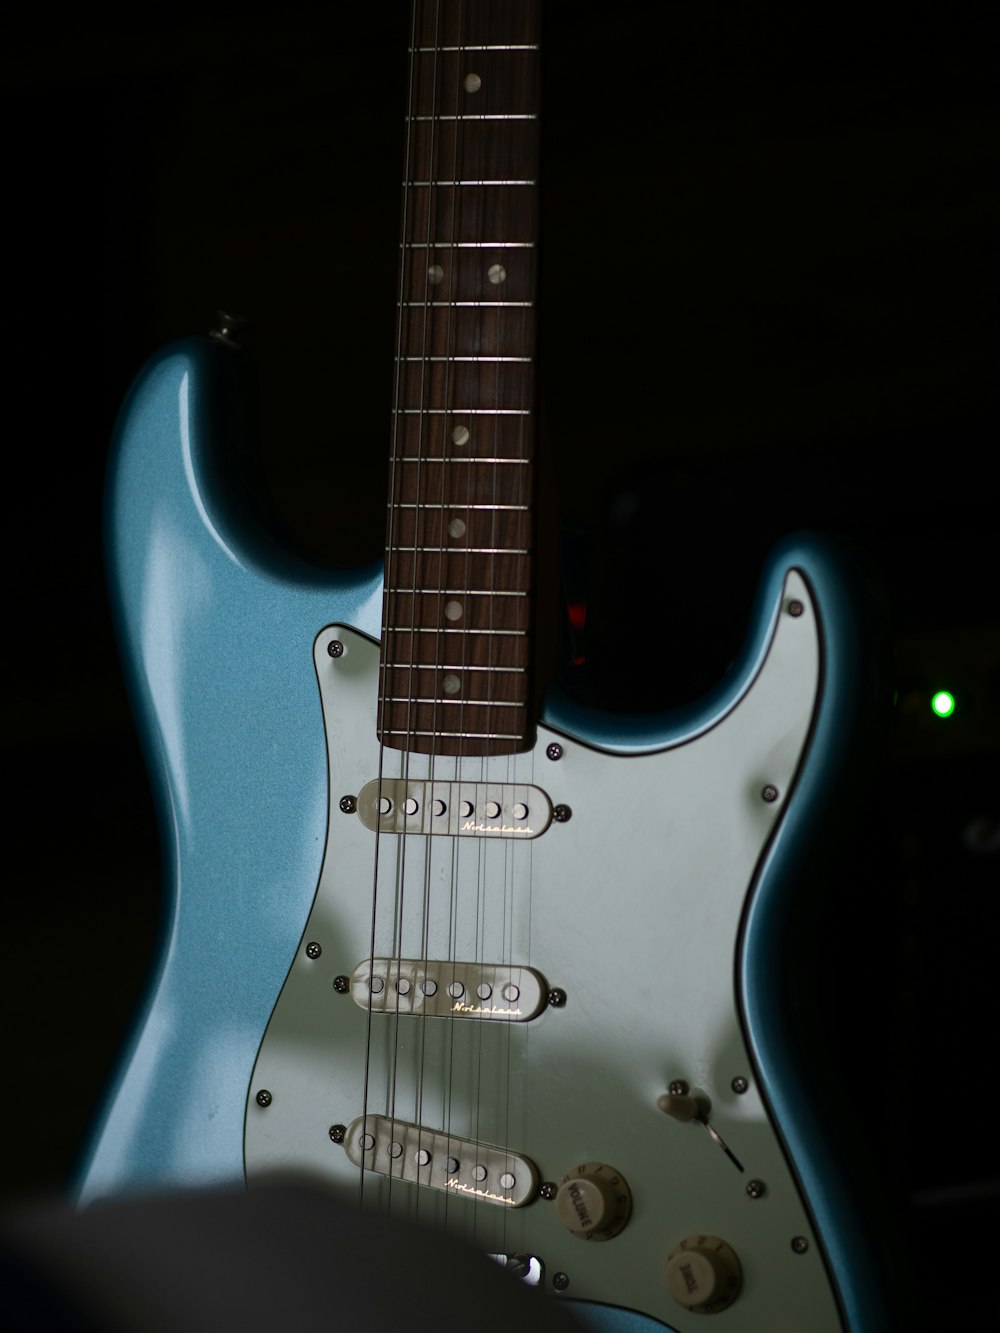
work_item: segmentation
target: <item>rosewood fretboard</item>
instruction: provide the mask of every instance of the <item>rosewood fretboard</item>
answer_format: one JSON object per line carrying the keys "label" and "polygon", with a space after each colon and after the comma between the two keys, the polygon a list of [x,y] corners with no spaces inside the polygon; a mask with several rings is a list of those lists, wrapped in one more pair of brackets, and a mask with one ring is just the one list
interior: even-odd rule
{"label": "rosewood fretboard", "polygon": [[412,32],[386,564],[378,733],[387,746],[425,753],[477,755],[514,752],[526,744],[533,535],[534,372],[538,146],[538,5],[520,0],[417,0]]}

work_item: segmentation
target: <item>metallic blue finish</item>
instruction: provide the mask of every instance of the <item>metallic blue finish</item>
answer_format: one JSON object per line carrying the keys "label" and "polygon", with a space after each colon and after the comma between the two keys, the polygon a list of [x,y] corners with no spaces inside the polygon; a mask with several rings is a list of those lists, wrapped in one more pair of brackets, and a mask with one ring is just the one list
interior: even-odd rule
{"label": "metallic blue finish", "polygon": [[104,1193],[241,1181],[244,1098],[258,1046],[308,914],[321,864],[327,807],[324,729],[312,661],[312,639],[325,624],[344,620],[377,638],[381,611],[381,567],[350,576],[318,574],[276,549],[212,485],[211,441],[197,424],[215,415],[211,399],[219,360],[236,354],[206,338],[171,347],[142,372],[122,413],[107,500],[108,556],[113,602],[132,698],[158,803],[167,885],[172,885],[159,971],[81,1184],[83,1201]]}
{"label": "metallic blue finish", "polygon": [[869,1219],[861,1217],[845,1183],[844,1164],[826,1150],[827,1136],[791,1050],[783,1016],[785,1007],[775,949],[791,897],[806,890],[800,877],[807,849],[847,763],[850,742],[865,710],[864,689],[869,677],[870,647],[864,644],[856,609],[861,587],[851,589],[857,578],[834,547],[812,536],[797,535],[783,542],[772,558],[795,566],[805,578],[816,601],[823,652],[824,678],[809,745],[791,801],[767,851],[746,915],[737,978],[745,1031],[775,1121],[793,1161],[823,1242],[851,1333],[880,1333],[894,1326],[885,1302],[885,1276],[876,1268],[876,1238]]}
{"label": "metallic blue finish", "polygon": [[[309,912],[321,865],[327,811],[325,736],[310,649],[317,631],[334,622],[380,636],[381,567],[347,575],[317,572],[276,548],[214,480],[212,386],[229,350],[204,338],[172,346],[143,371],[123,409],[108,490],[108,557],[114,607],[160,820],[170,897],[159,969],[81,1180],[80,1197],[242,1180],[243,1103],[257,1049]],[[774,1118],[805,1189],[853,1333],[877,1333],[888,1326],[851,1207],[797,1072],[782,1026],[777,970],[770,964],[805,843],[843,759],[844,738],[855,709],[860,654],[845,581],[832,550],[815,538],[798,535],[776,548],[764,572],[744,654],[715,691],[689,708],[649,719],[597,714],[553,693],[546,703],[545,722],[597,749],[638,755],[684,742],[707,730],[736,704],[758,671],[780,611],[784,574],[795,566],[816,595],[824,644],[824,687],[804,769],[766,858],[749,905],[736,977],[748,1039]],[[666,1327],[633,1312],[568,1303],[606,1333],[643,1333]]]}

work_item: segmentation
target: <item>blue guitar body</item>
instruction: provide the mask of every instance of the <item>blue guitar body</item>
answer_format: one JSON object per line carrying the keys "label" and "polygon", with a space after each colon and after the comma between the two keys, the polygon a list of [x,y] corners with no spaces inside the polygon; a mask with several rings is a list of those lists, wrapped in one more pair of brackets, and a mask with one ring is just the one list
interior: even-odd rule
{"label": "blue guitar body", "polygon": [[[580,1277],[567,1292],[600,1328],[701,1328],[698,1317],[670,1302],[661,1272],[671,1247],[709,1232],[740,1254],[743,1292],[717,1319],[722,1328],[817,1333],[842,1328],[873,1333],[888,1326],[838,1162],[826,1155],[822,1130],[790,1052],[774,956],[811,830],[843,763],[845,738],[856,713],[859,645],[849,595],[834,553],[819,539],[796,537],[779,546],[763,573],[750,634],[741,659],[714,693],[681,713],[640,719],[587,713],[554,695],[547,704],[527,781],[573,808],[569,824],[554,823],[534,841],[535,881],[544,880],[547,857],[580,858],[574,873],[552,878],[553,920],[590,911],[586,870],[606,879],[601,848],[617,838],[616,792],[625,811],[634,774],[652,775],[646,810],[636,812],[623,839],[617,880],[595,885],[593,913],[635,918],[636,943],[595,965],[613,978],[600,1009],[623,1006],[621,1033],[637,1033],[623,979],[641,971],[643,938],[653,936],[664,979],[644,991],[649,1037],[638,1037],[628,1060],[600,1033],[604,1013],[586,1009],[583,978],[569,975],[574,949],[547,956],[545,907],[538,907],[532,963],[570,994],[564,1011],[548,1010],[529,1024],[436,1020],[463,1031],[504,1027],[507,1041],[522,1041],[522,1028],[554,1070],[570,1045],[579,1059],[591,1040],[593,1085],[621,1084],[661,1039],[663,1055],[623,1093],[619,1124],[642,1141],[644,1166],[626,1164],[629,1151],[618,1125],[606,1141],[563,1121],[559,1142],[526,1111],[523,1140],[512,1146],[537,1160],[545,1179],[608,1158],[629,1179],[634,1217],[619,1237],[586,1248],[555,1220],[523,1243],[554,1269]],[[321,673],[337,669],[329,644],[346,642],[360,671],[376,660],[382,610],[382,567],[342,574],[315,571],[275,547],[227,491],[215,457],[213,394],[223,359],[239,354],[208,338],[178,344],[144,370],[121,417],[108,494],[109,574],[124,660],[159,810],[168,894],[159,966],[79,1187],[83,1203],[105,1196],[186,1186],[232,1185],[283,1161],[312,1169],[311,1148],[298,1149],[279,1094],[264,1111],[257,1093],[289,1066],[281,1025],[308,1016],[314,973],[302,950],[322,935],[325,885],[340,904],[339,866],[362,854],[370,836],[356,817],[337,814],[342,790],[357,792],[377,759],[363,756],[339,789],[337,698]],[[703,911],[682,950],[702,952],[690,977],[714,975],[703,1002],[688,979],[672,999],[670,975],[687,965],[670,953],[685,931],[662,884],[676,855],[656,793],[668,791],[668,764],[689,763],[762,697],[786,653],[763,718],[805,680],[795,734],[760,737],[733,819],[744,819],[754,848],[745,882],[713,908],[714,877],[709,871],[684,919]],[[601,1266],[643,1267],[647,1220],[688,1171],[697,1196],[670,1202],[674,1232],[649,1222],[650,1283],[663,1297],[610,1298]],[[656,1107],[670,1080],[688,1077],[713,1106],[706,1124],[684,1122]],[[714,1049],[685,1049],[700,1012],[714,1004]],[[336,1183],[347,1159],[325,1136],[317,1172]],[[715,827],[686,830],[694,843],[722,841],[729,820],[721,794]],[[337,1077],[349,1088],[355,1074],[334,1069],[315,1115],[326,1123]],[[366,1015],[345,995],[335,1015],[345,1032]],[[503,1215],[554,1219],[553,1204],[538,1202]],[[651,1160],[643,1136],[663,1136],[663,1161]],[[309,1105],[313,1074],[303,1073],[296,1106]],[[356,885],[366,935],[371,919],[365,884]],[[757,1235],[774,1236],[774,1255],[754,1253]],[[455,1208],[501,1213],[470,1199],[452,1200]],[[753,1199],[747,1181],[764,1176],[768,1193]],[[395,1197],[430,1196],[417,1186],[396,1186]],[[373,714],[361,720],[377,756]],[[545,759],[555,740],[565,752],[558,764]],[[357,958],[345,953],[334,970],[350,972]],[[557,1106],[567,1089],[538,1089]],[[330,976],[322,975],[322,1004],[331,1004]],[[346,1124],[360,1104],[336,1111]]]}

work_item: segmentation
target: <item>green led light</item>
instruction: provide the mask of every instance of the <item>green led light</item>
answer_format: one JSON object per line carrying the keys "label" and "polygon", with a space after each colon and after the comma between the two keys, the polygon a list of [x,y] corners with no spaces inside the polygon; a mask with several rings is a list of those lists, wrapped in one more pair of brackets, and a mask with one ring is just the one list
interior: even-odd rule
{"label": "green led light", "polygon": [[939,717],[948,717],[955,711],[955,700],[953,695],[947,691],[937,691],[932,697],[931,702],[932,711]]}

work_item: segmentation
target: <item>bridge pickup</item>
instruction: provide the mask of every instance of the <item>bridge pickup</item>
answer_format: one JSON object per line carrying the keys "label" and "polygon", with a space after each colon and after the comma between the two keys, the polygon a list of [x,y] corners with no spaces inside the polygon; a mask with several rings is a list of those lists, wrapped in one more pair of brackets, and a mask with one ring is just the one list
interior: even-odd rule
{"label": "bridge pickup", "polygon": [[536,786],[520,784],[433,781],[382,778],[369,781],[357,796],[357,813],[365,827],[379,833],[411,833],[434,835],[526,839],[537,837],[547,829],[552,819],[552,804],[545,792]]}
{"label": "bridge pickup", "polygon": [[382,957],[362,960],[355,968],[351,978],[351,995],[362,1009],[403,1015],[426,1015],[523,1022],[533,1019],[545,1008],[549,988],[541,974],[529,967]]}
{"label": "bridge pickup", "polygon": [[357,1117],[347,1128],[344,1145],[348,1158],[357,1166],[394,1178],[506,1207],[520,1207],[532,1201],[538,1191],[539,1175],[536,1167],[524,1156],[496,1147],[381,1116]]}

